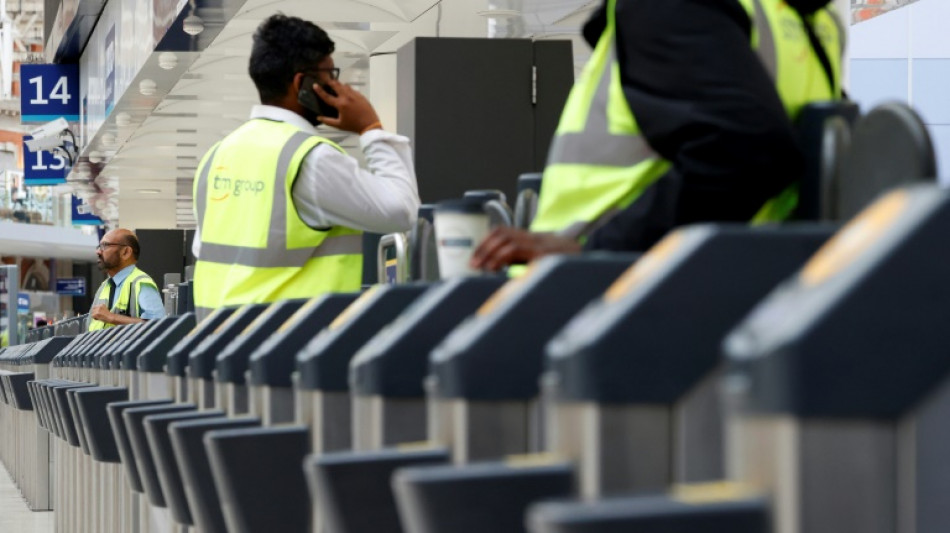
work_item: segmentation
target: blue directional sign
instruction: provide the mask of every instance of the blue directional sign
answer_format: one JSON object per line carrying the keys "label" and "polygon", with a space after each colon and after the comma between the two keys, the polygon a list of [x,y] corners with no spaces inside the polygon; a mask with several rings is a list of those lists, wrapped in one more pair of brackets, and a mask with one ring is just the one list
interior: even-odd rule
{"label": "blue directional sign", "polygon": [[[32,152],[24,148],[24,186],[45,185],[52,185],[66,183],[66,176],[69,170],[66,156],[60,153],[45,151]],[[24,140],[32,140],[31,136],[24,136]]]}
{"label": "blue directional sign", "polygon": [[28,313],[30,310],[30,298],[29,294],[24,293],[20,292],[22,293],[18,293],[17,302],[17,308],[18,312],[24,313]]}
{"label": "blue directional sign", "polygon": [[26,123],[45,123],[62,117],[71,122],[79,120],[80,107],[79,88],[79,67],[74,64],[49,64],[45,65],[25,64],[21,66],[21,122]]}
{"label": "blue directional sign", "polygon": [[86,287],[85,278],[61,278],[56,280],[55,293],[62,295],[85,296],[86,292]]}
{"label": "blue directional sign", "polygon": [[92,225],[101,226],[104,222],[97,216],[92,214],[88,204],[85,204],[81,199],[74,195],[72,195],[72,225]]}

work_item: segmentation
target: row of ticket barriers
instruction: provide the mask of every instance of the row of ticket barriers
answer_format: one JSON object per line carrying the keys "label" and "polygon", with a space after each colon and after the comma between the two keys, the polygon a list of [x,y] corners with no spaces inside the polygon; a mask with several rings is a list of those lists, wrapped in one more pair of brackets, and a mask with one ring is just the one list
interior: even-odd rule
{"label": "row of ticket barriers", "polygon": [[59,335],[0,351],[0,457],[34,510],[55,509],[55,530],[62,533],[310,532],[319,533],[681,533],[931,533],[950,529],[950,466],[944,458],[950,442],[950,282],[950,193],[928,185],[891,191],[842,228],[824,224],[778,226],[700,225],[673,232],[643,256],[614,254],[545,258],[516,280],[483,275],[436,282],[378,285],[364,292],[219,309],[197,325],[193,313],[72,336]]}

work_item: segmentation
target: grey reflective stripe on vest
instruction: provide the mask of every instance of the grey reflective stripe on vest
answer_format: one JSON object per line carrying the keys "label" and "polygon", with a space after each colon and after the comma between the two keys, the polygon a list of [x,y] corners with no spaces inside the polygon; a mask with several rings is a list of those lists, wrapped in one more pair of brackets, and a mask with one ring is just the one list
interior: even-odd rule
{"label": "grey reflective stripe on vest", "polygon": [[203,223],[207,205],[207,186],[210,170],[217,152],[220,146],[219,143],[213,150],[207,159],[199,177],[196,194],[197,218],[197,223],[200,228]]}
{"label": "grey reflective stripe on vest", "polygon": [[[101,294],[107,285],[108,280],[104,280],[100,285],[95,295],[92,306],[94,306],[103,301]],[[106,301],[105,303],[107,303],[107,299]]]}
{"label": "grey reflective stripe on vest", "polygon": [[358,254],[362,252],[362,235],[342,235],[325,238],[319,247],[288,250],[276,250],[234,246],[202,242],[200,249],[200,260],[221,263],[234,264],[255,267],[301,267],[311,258],[339,255]]}
{"label": "grey reflective stripe on vest", "polygon": [[777,49],[775,39],[770,22],[761,4],[761,0],[753,0],[754,8],[754,24],[755,28],[758,33],[758,46],[756,51],[761,61],[765,67],[773,83],[777,83],[778,63]]}
{"label": "grey reflective stripe on vest", "polygon": [[611,43],[608,57],[592,101],[583,132],[556,134],[549,152],[548,165],[561,164],[575,164],[601,166],[629,167],[657,156],[642,135],[614,134],[609,133],[608,110],[613,68],[616,61],[615,43]]}
{"label": "grey reflective stripe on vest", "polygon": [[[337,255],[358,254],[362,252],[362,235],[345,235],[325,238],[319,247],[288,250],[286,230],[287,218],[287,202],[286,177],[295,154],[312,136],[302,132],[295,132],[282,148],[278,161],[274,184],[274,196],[266,248],[259,248],[212,243],[202,241],[200,247],[199,260],[255,267],[302,267],[310,258]],[[216,150],[208,160],[200,175],[198,185],[199,227],[203,226],[204,208],[207,196],[207,181]]]}
{"label": "grey reflective stripe on vest", "polygon": [[847,50],[848,40],[848,30],[844,22],[839,15],[836,9],[829,8],[825,9],[832,19],[836,27],[838,34],[840,52],[843,56],[844,51]]}
{"label": "grey reflective stripe on vest", "polygon": [[137,294],[136,285],[139,281],[147,278],[147,275],[143,274],[131,280],[125,280],[129,283],[128,287],[130,292],[129,301],[129,305],[127,309],[130,317],[138,318],[140,314],[137,307]]}

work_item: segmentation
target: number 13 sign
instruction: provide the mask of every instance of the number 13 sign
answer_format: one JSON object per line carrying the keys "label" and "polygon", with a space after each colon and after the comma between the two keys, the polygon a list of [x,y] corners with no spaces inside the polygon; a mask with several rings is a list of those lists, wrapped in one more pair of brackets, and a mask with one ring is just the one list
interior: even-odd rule
{"label": "number 13 sign", "polygon": [[23,123],[45,123],[62,117],[71,122],[79,121],[79,78],[78,65],[58,64],[39,65],[33,64],[23,64],[21,68],[21,119]]}

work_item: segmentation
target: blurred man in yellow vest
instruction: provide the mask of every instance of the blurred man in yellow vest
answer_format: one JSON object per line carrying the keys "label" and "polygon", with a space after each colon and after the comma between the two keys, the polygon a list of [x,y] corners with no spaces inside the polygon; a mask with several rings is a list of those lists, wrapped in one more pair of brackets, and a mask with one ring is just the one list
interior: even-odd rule
{"label": "blurred man in yellow vest", "polygon": [[89,332],[117,325],[125,325],[165,317],[165,312],[158,286],[146,273],[136,267],[140,252],[139,242],[135,235],[127,229],[116,229],[104,234],[97,247],[97,265],[108,277],[97,290],[90,312]]}
{"label": "blurred man in yellow vest", "polygon": [[[195,271],[195,305],[201,318],[217,307],[316,296],[324,293],[359,290],[361,282],[362,231],[388,233],[407,230],[414,224],[420,202],[408,138],[384,131],[374,108],[360,93],[338,81],[340,71],[333,62],[334,43],[322,29],[307,21],[278,14],[262,22],[254,36],[249,70],[263,104],[253,107],[250,120],[215,145],[202,159],[195,177],[194,203],[198,227],[193,251],[198,259]],[[361,135],[359,140],[369,168],[365,170],[336,144],[317,133],[316,126],[321,123]]]}
{"label": "blurred man in yellow vest", "polygon": [[841,98],[840,75],[845,31],[825,0],[607,0],[584,28],[584,36],[595,48],[566,105],[549,154],[536,217],[529,232],[499,229],[485,239],[472,257],[473,267],[493,270],[551,253],[576,253],[583,249],[646,250],[674,226],[705,221],[779,221],[787,218],[797,205],[797,184],[804,167],[792,125],[807,103]]}

